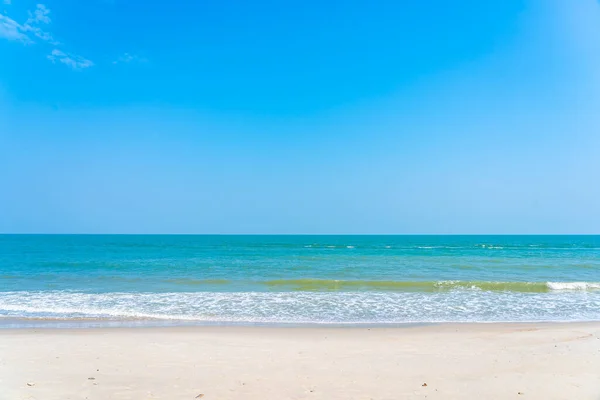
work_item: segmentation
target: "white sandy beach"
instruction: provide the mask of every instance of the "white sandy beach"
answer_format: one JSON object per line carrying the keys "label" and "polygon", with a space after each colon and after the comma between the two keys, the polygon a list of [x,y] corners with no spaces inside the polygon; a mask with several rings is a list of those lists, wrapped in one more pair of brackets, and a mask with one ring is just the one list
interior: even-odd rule
{"label": "white sandy beach", "polygon": [[115,329],[29,329],[0,331],[0,398],[4,400],[95,399],[192,399],[201,394],[203,399],[345,399],[552,399],[600,400],[600,323],[570,323],[566,324],[502,324],[450,325],[398,328],[288,328],[254,327],[203,327]]}

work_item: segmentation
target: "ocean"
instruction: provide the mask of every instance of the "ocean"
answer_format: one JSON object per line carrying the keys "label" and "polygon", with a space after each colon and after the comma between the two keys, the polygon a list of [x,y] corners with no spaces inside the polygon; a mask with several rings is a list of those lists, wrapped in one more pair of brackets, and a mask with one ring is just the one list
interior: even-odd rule
{"label": "ocean", "polygon": [[465,322],[600,321],[600,236],[446,236],[176,235],[0,235],[0,326],[28,326],[45,323],[130,325],[143,324],[387,324]]}

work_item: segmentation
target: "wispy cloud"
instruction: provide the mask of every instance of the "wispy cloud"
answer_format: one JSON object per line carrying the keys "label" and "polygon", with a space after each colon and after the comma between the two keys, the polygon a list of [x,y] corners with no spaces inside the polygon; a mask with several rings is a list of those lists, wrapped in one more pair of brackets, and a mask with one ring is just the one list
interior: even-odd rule
{"label": "wispy cloud", "polygon": [[66,53],[63,51],[56,48],[46,57],[54,63],[61,63],[69,67],[74,70],[80,70],[88,68],[94,66],[94,63],[90,60],[78,55],[70,53]]}
{"label": "wispy cloud", "polygon": [[11,3],[11,0],[3,0],[3,4],[8,5],[12,4]]}
{"label": "wispy cloud", "polygon": [[79,70],[91,67],[95,64],[93,62],[80,56],[71,54],[64,53],[62,50],[55,49],[46,57],[54,63],[59,62],[64,64],[75,70]]}
{"label": "wispy cloud", "polygon": [[49,25],[51,22],[50,14],[50,10],[43,4],[37,4],[35,11],[28,11],[29,18],[27,20],[24,25],[25,30],[33,33],[37,37],[54,45],[61,44],[56,41],[51,33],[42,29],[39,25]]}
{"label": "wispy cloud", "polygon": [[7,15],[0,14],[0,38],[28,43],[34,43],[33,36],[54,45],[60,44],[53,37],[51,33],[40,27],[51,23],[50,15],[50,11],[44,4],[37,4],[35,11],[28,11],[29,18],[22,24],[14,20]]}
{"label": "wispy cloud", "polygon": [[[28,12],[28,18],[22,25],[6,15],[0,13],[0,37],[8,40],[21,42],[25,44],[29,44],[34,43],[36,38],[55,46],[61,44],[56,41],[51,33],[43,28],[49,25],[52,21],[50,17],[51,11],[43,4],[37,4],[34,10]],[[75,70],[79,70],[88,68],[94,65],[92,61],[77,55],[70,54],[56,48],[46,57],[54,63],[61,63]],[[3,0],[5,3],[11,0]]]}
{"label": "wispy cloud", "polygon": [[23,32],[26,31],[24,26],[18,23],[14,20],[5,15],[0,14],[0,37],[5,39],[15,41],[19,41],[25,43],[30,43],[31,41],[28,36]]}
{"label": "wispy cloud", "polygon": [[135,62],[140,63],[144,63],[148,61],[146,58],[141,57],[137,55],[133,55],[129,53],[125,53],[116,60],[112,62],[113,64],[126,63],[130,63]]}
{"label": "wispy cloud", "polygon": [[50,16],[49,18],[50,10],[43,4],[37,4],[36,9],[32,12],[28,11],[29,18],[25,23],[30,25],[35,24],[49,24],[51,21]]}

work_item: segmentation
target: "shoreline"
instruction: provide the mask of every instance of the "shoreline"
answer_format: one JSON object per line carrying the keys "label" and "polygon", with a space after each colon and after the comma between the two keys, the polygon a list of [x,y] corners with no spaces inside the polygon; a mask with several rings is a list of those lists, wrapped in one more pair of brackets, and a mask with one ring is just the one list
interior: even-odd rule
{"label": "shoreline", "polygon": [[0,399],[45,399],[86,398],[90,400],[111,399],[192,399],[202,393],[205,399],[378,399],[456,399],[475,398],[498,399],[597,399],[600,392],[600,322],[543,323],[476,323],[444,324],[397,327],[301,327],[211,326],[67,329],[0,329]]}
{"label": "shoreline", "polygon": [[549,321],[542,322],[486,322],[482,323],[464,322],[434,323],[417,323],[378,325],[317,325],[299,324],[277,325],[273,324],[255,325],[248,324],[230,325],[224,324],[204,325],[110,326],[86,327],[82,326],[72,327],[55,327],[51,326],[35,327],[0,328],[0,338],[7,335],[66,334],[87,334],[104,333],[117,335],[121,332],[129,334],[145,333],[170,334],[210,334],[217,333],[221,334],[260,333],[276,335],[288,332],[294,336],[294,331],[315,333],[344,332],[351,334],[358,332],[388,332],[433,333],[463,332],[474,333],[497,333],[527,330],[535,331],[552,330],[598,330],[598,339],[600,343],[600,321],[571,321],[567,322]]}
{"label": "shoreline", "polygon": [[342,323],[338,322],[240,322],[201,321],[133,319],[129,320],[106,320],[90,318],[86,319],[30,318],[1,317],[0,322],[0,331],[15,331],[33,329],[65,330],[128,329],[177,329],[232,328],[283,329],[402,329],[420,327],[443,327],[447,326],[466,327],[489,326],[514,326],[533,325],[548,326],[571,325],[575,324],[586,325],[600,324],[600,320],[569,320],[561,321],[557,320],[537,321],[463,321],[389,323],[355,322]]}

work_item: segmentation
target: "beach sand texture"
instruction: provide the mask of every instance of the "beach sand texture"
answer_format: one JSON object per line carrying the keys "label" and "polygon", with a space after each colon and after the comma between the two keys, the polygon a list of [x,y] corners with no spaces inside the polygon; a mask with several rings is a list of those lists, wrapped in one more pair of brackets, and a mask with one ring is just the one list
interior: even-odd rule
{"label": "beach sand texture", "polygon": [[87,329],[25,329],[0,331],[0,398],[8,400],[88,399],[93,400],[122,399],[215,399],[330,399],[544,399],[600,400],[600,323],[482,324],[443,325],[397,328],[362,328],[207,327]]}

